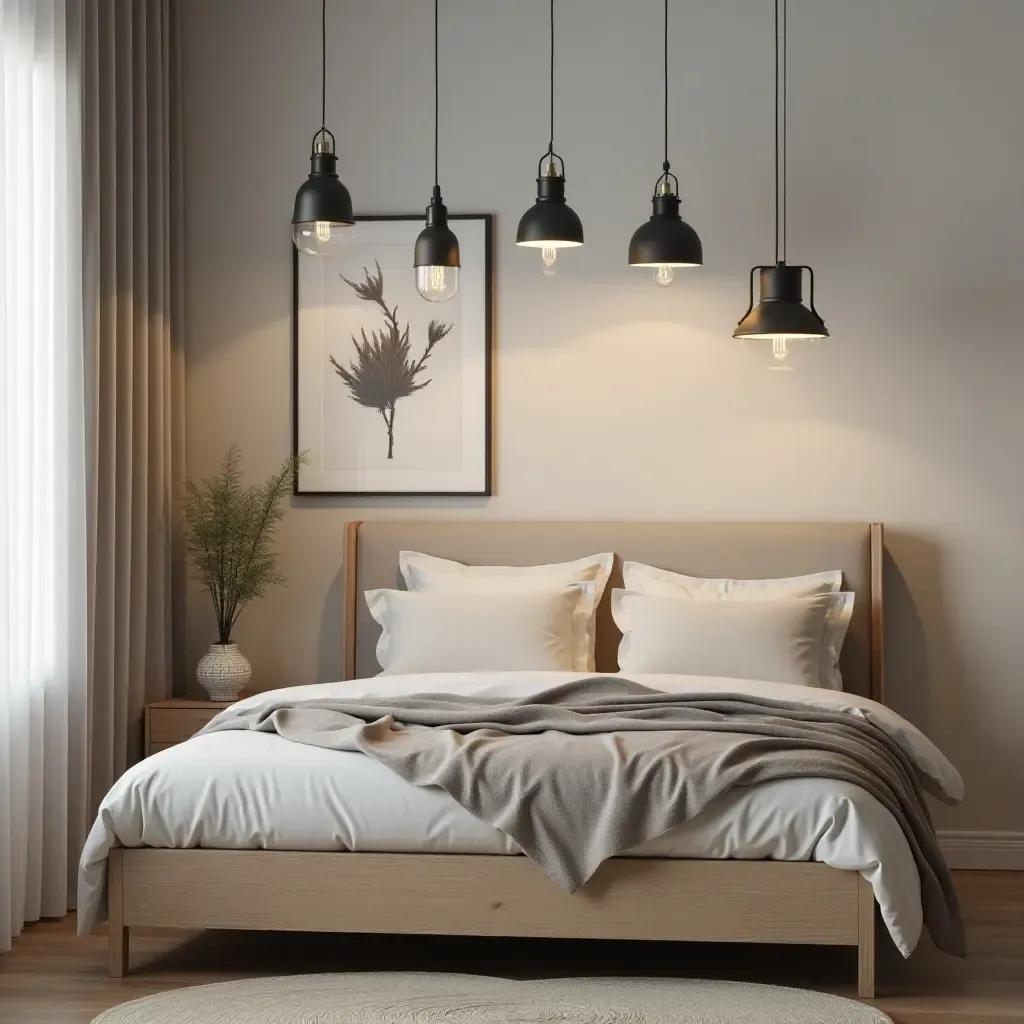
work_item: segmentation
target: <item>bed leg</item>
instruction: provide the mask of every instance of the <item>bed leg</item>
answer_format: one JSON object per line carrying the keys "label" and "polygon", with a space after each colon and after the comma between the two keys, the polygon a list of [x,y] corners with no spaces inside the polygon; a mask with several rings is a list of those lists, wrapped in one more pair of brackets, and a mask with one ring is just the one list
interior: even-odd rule
{"label": "bed leg", "polygon": [[129,930],[124,924],[123,891],[123,849],[118,847],[111,850],[108,856],[107,877],[108,927],[108,973],[111,978],[122,978],[129,969]]}
{"label": "bed leg", "polygon": [[862,877],[858,877],[858,997],[864,999],[875,999],[875,980],[876,939],[875,932],[875,903],[872,885]]}

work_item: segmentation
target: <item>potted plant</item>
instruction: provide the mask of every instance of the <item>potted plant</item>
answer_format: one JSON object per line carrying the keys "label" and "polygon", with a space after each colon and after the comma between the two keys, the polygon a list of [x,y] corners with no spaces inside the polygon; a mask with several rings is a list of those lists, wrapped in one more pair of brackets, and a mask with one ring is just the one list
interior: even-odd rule
{"label": "potted plant", "polygon": [[264,595],[269,587],[286,583],[286,578],[276,569],[277,555],[271,546],[277,527],[285,515],[284,500],[298,466],[305,463],[305,455],[286,459],[280,470],[262,484],[243,487],[240,470],[241,453],[237,446],[230,447],[217,474],[205,480],[186,482],[184,507],[187,544],[199,582],[212,599],[218,627],[218,642],[212,644],[197,666],[197,679],[212,700],[235,700],[251,676],[251,665],[232,640],[232,631],[241,612],[250,601]]}

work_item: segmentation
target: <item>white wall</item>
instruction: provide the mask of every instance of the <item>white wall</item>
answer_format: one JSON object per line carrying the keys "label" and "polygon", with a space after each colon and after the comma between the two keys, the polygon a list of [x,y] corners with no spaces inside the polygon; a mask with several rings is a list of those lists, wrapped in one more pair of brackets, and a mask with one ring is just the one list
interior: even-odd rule
{"label": "white wall", "polygon": [[[730,335],[745,307],[747,268],[772,258],[771,0],[673,0],[671,147],[688,217],[704,239],[706,264],[664,291],[624,263],[629,234],[645,218],[660,163],[660,4],[655,0],[558,0],[557,145],[566,160],[569,200],[583,219],[588,239],[550,281],[539,275],[537,255],[513,246],[517,217],[532,201],[536,162],[546,144],[546,3],[542,0],[443,0],[442,185],[451,210],[496,213],[496,497],[488,500],[295,500],[279,544],[291,584],[245,612],[237,634],[260,688],[339,677],[338,613],[342,526],[347,519],[400,514],[513,518],[868,519],[885,521],[889,539],[888,658],[890,702],[932,734],[964,772],[969,794],[964,807],[940,814],[940,824],[957,829],[1024,829],[1024,711],[1020,611],[1024,352],[1019,307],[1024,289],[1024,134],[1018,113],[1024,89],[1024,5],[1014,0],[791,0],[790,262],[812,262],[818,274],[818,305],[834,337],[795,373],[771,374]],[[212,471],[228,444],[240,443],[252,474],[267,473],[290,449],[290,210],[319,114],[319,4],[314,0],[185,0],[185,81],[188,464],[191,475]],[[431,4],[426,0],[330,0],[329,123],[339,136],[340,168],[359,212],[419,212],[429,199],[431,180]],[[193,593],[190,605],[191,663],[214,636],[206,601]]]}

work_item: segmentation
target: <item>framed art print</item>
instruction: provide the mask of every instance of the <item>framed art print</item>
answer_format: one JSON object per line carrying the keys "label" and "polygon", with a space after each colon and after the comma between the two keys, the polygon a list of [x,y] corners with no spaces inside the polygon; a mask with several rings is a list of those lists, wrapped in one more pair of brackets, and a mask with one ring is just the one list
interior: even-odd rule
{"label": "framed art print", "polygon": [[485,496],[491,494],[491,216],[448,215],[461,247],[460,288],[451,300],[438,304],[422,298],[415,286],[412,249],[423,224],[423,216],[364,217],[345,232],[351,243],[338,255],[325,258],[293,253],[293,297],[294,451],[307,453],[308,463],[296,474],[296,494]]}

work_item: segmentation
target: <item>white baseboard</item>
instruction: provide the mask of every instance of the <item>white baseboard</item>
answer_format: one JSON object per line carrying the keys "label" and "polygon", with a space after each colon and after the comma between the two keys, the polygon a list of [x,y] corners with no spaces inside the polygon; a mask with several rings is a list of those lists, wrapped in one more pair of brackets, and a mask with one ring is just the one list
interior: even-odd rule
{"label": "white baseboard", "polygon": [[950,867],[956,869],[989,870],[1024,870],[1024,832],[994,831],[938,831],[938,837],[940,845]]}

